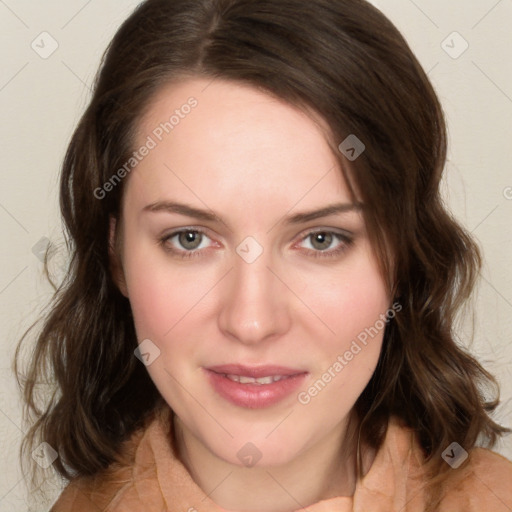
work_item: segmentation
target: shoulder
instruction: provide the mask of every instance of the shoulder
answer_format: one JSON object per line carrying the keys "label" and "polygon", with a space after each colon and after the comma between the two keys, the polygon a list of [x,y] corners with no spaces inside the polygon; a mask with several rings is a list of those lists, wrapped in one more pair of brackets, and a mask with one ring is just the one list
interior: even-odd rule
{"label": "shoulder", "polygon": [[[448,461],[440,476],[440,493],[435,500],[440,499],[440,512],[480,512],[484,511],[501,512],[512,512],[512,461],[493,451],[488,449],[476,447],[469,451],[466,458],[461,464],[450,467]],[[407,482],[404,493],[411,497],[422,494],[421,489],[426,490],[429,484],[424,468],[425,457],[417,436],[413,429],[397,418],[392,418],[388,426],[385,445],[390,453],[389,457],[396,467],[403,466],[403,474],[399,470],[395,470],[398,481],[404,474]]]}
{"label": "shoulder", "polygon": [[114,471],[110,470],[97,475],[93,477],[81,477],[71,481],[63,491],[49,512],[88,512],[93,510],[105,512],[111,509],[113,504],[121,494],[125,494],[132,484],[132,480],[129,468],[125,468]]}
{"label": "shoulder", "polygon": [[148,439],[155,421],[152,421],[143,428],[133,433],[130,438],[123,443],[118,461],[112,464],[106,469],[93,476],[79,477],[69,482],[49,512],[89,512],[93,510],[99,512],[116,512],[121,501],[123,505],[123,512],[143,510],[144,504],[140,502],[139,487],[146,485],[140,481],[150,482],[155,479],[156,471]]}
{"label": "shoulder", "polygon": [[510,512],[512,508],[512,462],[495,452],[482,448],[474,448],[469,454],[467,459],[459,468],[450,470],[446,475],[446,479],[443,484],[443,505],[446,510],[459,510],[463,504],[463,510],[470,512],[485,510],[496,512]]}

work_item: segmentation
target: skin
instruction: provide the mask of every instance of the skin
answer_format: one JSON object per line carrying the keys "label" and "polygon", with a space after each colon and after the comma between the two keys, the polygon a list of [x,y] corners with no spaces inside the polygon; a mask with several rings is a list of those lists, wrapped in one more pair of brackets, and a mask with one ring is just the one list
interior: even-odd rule
{"label": "skin", "polygon": [[[355,486],[354,443],[346,433],[353,406],[375,370],[382,344],[382,330],[306,406],[298,402],[297,393],[266,409],[247,409],[230,404],[214,391],[201,368],[230,362],[251,365],[277,364],[310,372],[299,392],[306,390],[347,350],[360,332],[369,327],[390,307],[390,298],[369,241],[361,212],[357,209],[298,224],[287,224],[286,216],[352,201],[337,161],[326,142],[320,121],[288,104],[248,86],[226,81],[196,78],[165,86],[154,98],[139,127],[136,147],[142,145],[155,128],[193,95],[199,103],[138,165],[125,184],[119,233],[119,257],[113,261],[120,290],[130,299],[139,341],[150,339],[162,353],[146,368],[158,389],[176,414],[174,422],[180,457],[196,482],[218,504],[228,510],[288,512],[334,496],[352,496]],[[159,201],[175,201],[215,213],[223,222],[207,221],[167,211],[147,212],[142,209]],[[195,257],[182,258],[169,250],[187,252],[177,236],[160,242],[181,227],[205,230]],[[235,250],[247,236],[255,238],[264,251],[254,263],[247,263]],[[263,454],[254,468],[245,467],[236,454],[249,441]],[[319,244],[310,231],[345,233],[353,238],[351,245],[334,236],[331,243]],[[363,466],[367,472],[375,454],[366,450]],[[344,249],[330,258],[321,249]]]}

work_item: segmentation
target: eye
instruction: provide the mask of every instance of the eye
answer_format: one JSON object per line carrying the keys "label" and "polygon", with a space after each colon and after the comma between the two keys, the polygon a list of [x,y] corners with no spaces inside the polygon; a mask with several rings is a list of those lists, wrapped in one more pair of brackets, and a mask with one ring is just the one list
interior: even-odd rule
{"label": "eye", "polygon": [[[198,229],[187,228],[178,230],[164,236],[159,241],[166,251],[180,258],[187,258],[201,256],[205,250],[212,246],[212,240],[202,231]],[[334,257],[340,255],[353,243],[353,238],[348,233],[346,234],[328,230],[318,230],[307,233],[299,243],[307,254],[314,257]]]}
{"label": "eye", "polygon": [[177,238],[178,243],[186,250],[194,250],[200,248],[201,243],[203,239],[203,234],[196,231],[183,231],[176,234],[174,238],[178,237]]}
{"label": "eye", "polygon": [[179,256],[188,257],[198,255],[200,250],[208,248],[209,237],[202,231],[195,229],[183,229],[167,235],[160,239],[160,242],[166,250]]}
{"label": "eye", "polygon": [[335,241],[335,238],[333,234],[328,232],[318,232],[308,235],[306,240],[310,241],[313,248],[322,251],[329,249],[332,245],[333,241]]}
{"label": "eye", "polygon": [[346,250],[353,243],[353,239],[350,235],[327,230],[316,230],[318,231],[309,232],[300,242],[305,245],[306,251],[310,253],[315,257],[324,257],[337,256]]}

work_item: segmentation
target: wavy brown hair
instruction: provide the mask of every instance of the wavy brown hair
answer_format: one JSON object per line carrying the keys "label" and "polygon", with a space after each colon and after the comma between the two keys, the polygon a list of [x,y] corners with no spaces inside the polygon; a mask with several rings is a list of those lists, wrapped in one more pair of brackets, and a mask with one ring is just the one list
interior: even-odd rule
{"label": "wavy brown hair", "polygon": [[[143,365],[134,356],[137,341],[129,302],[115,286],[109,259],[109,219],[119,217],[124,181],[99,200],[96,193],[132,155],[137,127],[156,92],[172,81],[189,77],[218,78],[251,85],[306,111],[319,114],[329,128],[326,136],[352,189],[357,189],[365,206],[365,222],[393,298],[402,304],[402,311],[388,324],[377,369],[354,407],[359,421],[359,440],[377,449],[381,445],[390,414],[398,416],[417,432],[430,476],[441,475],[446,467],[439,454],[454,440],[469,451],[480,439],[490,448],[505,430],[489,418],[499,400],[485,401],[486,388],[498,389],[495,379],[456,342],[454,327],[457,313],[470,294],[482,263],[477,244],[448,212],[440,197],[439,185],[446,158],[446,132],[442,109],[428,78],[398,30],[379,10],[362,0],[147,0],[124,22],[107,49],[94,85],[92,98],[72,137],[61,170],[60,203],[71,260],[66,277],[56,290],[25,372],[21,372],[20,348],[30,329],[18,344],[14,364],[31,426],[20,449],[20,456],[31,462],[28,451],[43,439],[60,453],[52,466],[66,479],[96,474],[118,459],[121,443],[145,423],[162,399]],[[367,148],[357,160],[349,163],[337,146],[350,134],[356,134]],[[38,387],[47,379],[50,393],[39,407]]]}

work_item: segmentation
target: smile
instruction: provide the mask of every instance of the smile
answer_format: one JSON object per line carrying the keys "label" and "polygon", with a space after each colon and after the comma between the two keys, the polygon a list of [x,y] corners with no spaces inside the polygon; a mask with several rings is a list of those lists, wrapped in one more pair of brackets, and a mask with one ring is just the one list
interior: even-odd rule
{"label": "smile", "polygon": [[235,382],[243,384],[255,384],[264,385],[271,384],[280,380],[290,378],[290,376],[277,375],[275,376],[268,376],[257,378],[252,377],[229,374],[221,374],[229,379]]}
{"label": "smile", "polygon": [[202,369],[206,372],[207,380],[215,393],[228,402],[239,407],[251,409],[259,409],[273,406],[292,395],[303,383],[308,372],[284,367],[272,366],[249,367],[238,365],[226,365]]}

